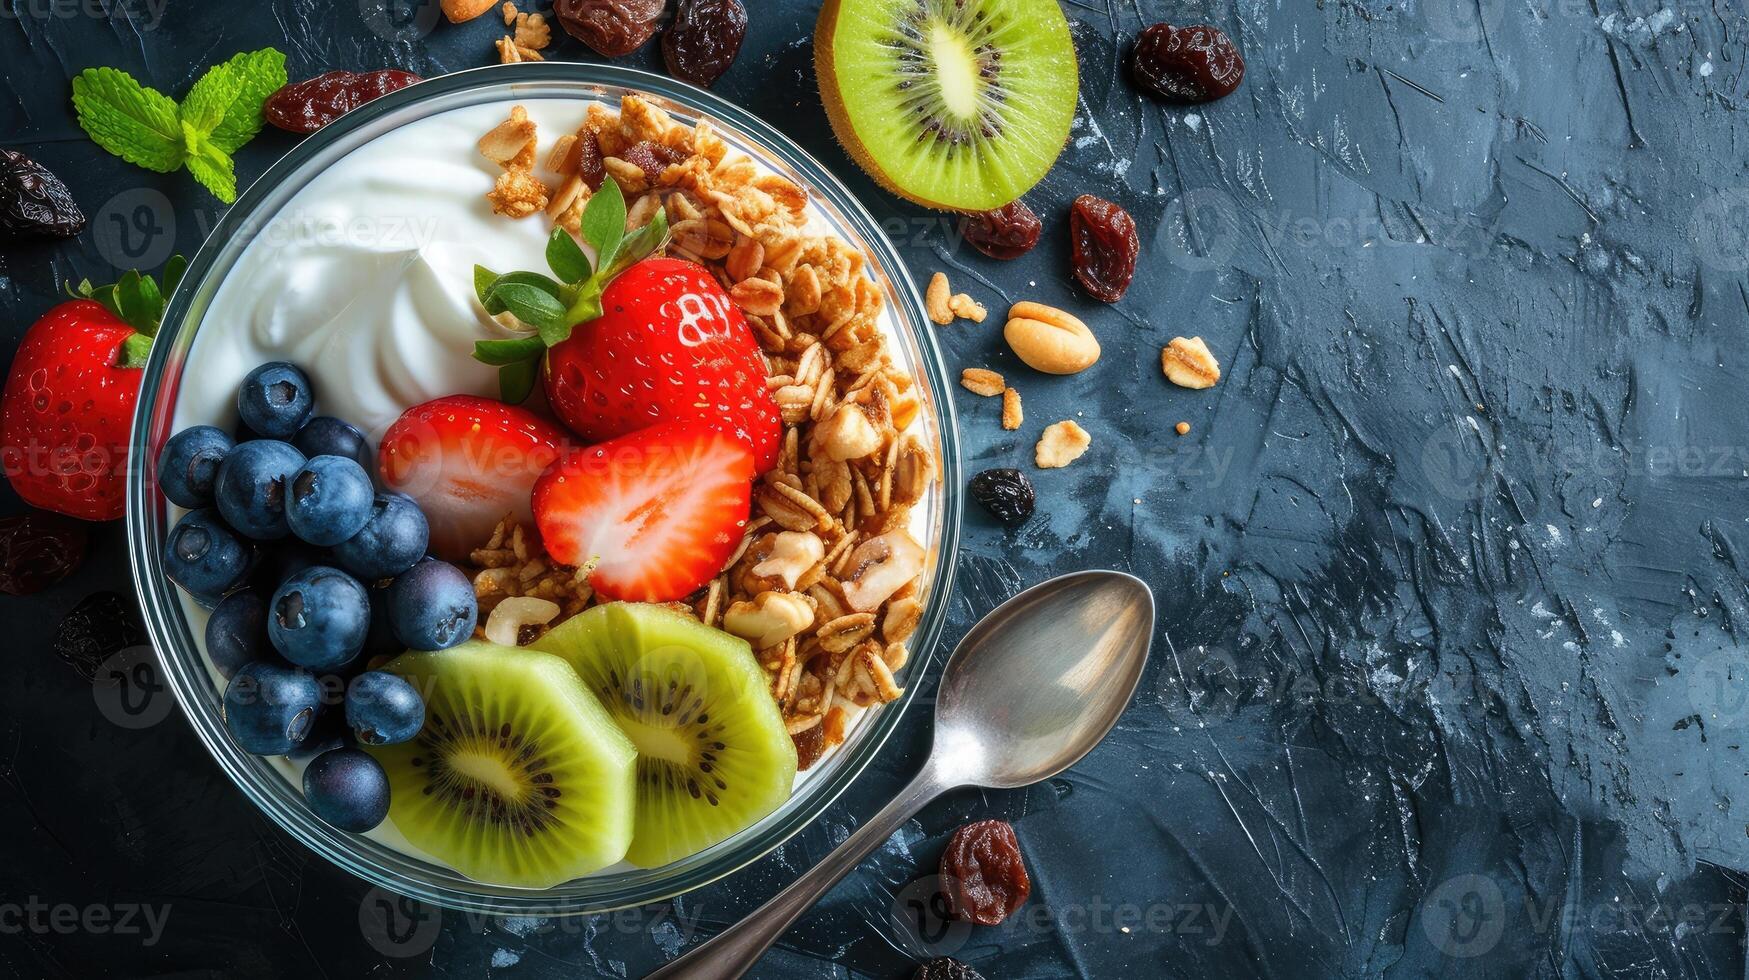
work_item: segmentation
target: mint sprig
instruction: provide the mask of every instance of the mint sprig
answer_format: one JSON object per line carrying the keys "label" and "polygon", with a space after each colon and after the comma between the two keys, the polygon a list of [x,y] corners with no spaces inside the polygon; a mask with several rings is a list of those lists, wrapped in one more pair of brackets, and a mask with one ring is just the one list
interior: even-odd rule
{"label": "mint sprig", "polygon": [[80,125],[97,145],[131,163],[158,172],[170,173],[185,166],[199,182],[226,204],[236,200],[236,179],[232,155],[258,133],[263,123],[262,111],[267,99],[287,82],[284,54],[272,48],[238,54],[226,62],[213,66],[192,86],[180,105],[173,99],[141,83],[124,71],[109,67],[86,69],[72,80],[73,100]]}
{"label": "mint sprig", "polygon": [[135,329],[136,333],[125,340],[119,352],[117,364],[122,367],[143,367],[155,336],[160,327],[169,296],[174,290],[187,269],[187,262],[180,254],[171,258],[164,268],[162,286],[150,275],[131,270],[121,276],[117,283],[95,286],[87,278],[67,290],[72,297],[97,301],[124,322]]}
{"label": "mint sprig", "polygon": [[544,256],[553,275],[521,270],[500,274],[476,264],[473,281],[477,297],[488,314],[495,316],[507,312],[531,329],[528,334],[511,338],[475,342],[474,359],[499,368],[501,400],[518,405],[531,394],[545,350],[568,339],[577,326],[602,316],[602,296],[608,284],[628,268],[665,247],[670,236],[665,209],[658,208],[649,223],[627,235],[625,228],[627,209],[622,192],[612,179],[606,179],[588,202],[581,217],[580,233],[595,255],[593,262],[569,232],[558,226],[549,237]]}

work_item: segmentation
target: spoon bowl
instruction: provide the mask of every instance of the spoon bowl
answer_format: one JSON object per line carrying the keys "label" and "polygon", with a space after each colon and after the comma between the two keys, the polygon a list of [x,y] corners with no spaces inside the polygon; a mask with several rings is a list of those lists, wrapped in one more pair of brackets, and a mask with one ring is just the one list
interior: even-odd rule
{"label": "spoon bowl", "polygon": [[1023,591],[1001,604],[968,632],[946,664],[936,702],[933,764],[946,784],[1015,789],[1049,777],[1073,765],[1109,731],[1130,700],[1141,675],[1153,629],[1154,605],[1150,589],[1134,576],[1110,571],[1086,571],[1057,577]]}

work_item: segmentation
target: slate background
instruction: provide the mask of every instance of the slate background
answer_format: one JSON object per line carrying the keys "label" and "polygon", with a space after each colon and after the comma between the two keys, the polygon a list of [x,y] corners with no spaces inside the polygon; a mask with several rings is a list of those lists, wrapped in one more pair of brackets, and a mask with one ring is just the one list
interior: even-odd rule
{"label": "slate background", "polygon": [[[1005,353],[995,321],[940,330],[950,365],[1003,369],[1026,396],[1027,427],[1003,433],[996,404],[959,392],[968,469],[1024,464],[1044,423],[1075,416],[1094,434],[1093,450],[1070,469],[1035,473],[1041,516],[1012,535],[971,514],[949,635],[1022,584],[1101,564],[1135,571],[1155,585],[1163,617],[1147,682],[1111,740],[1070,774],[1023,793],[957,793],[931,807],[814,911],[760,967],[768,977],[906,977],[920,952],[954,952],[990,977],[1741,976],[1744,967],[1742,869],[1749,866],[1741,735],[1749,714],[1738,641],[1746,616],[1749,250],[1744,12],[1728,0],[1238,0],[1232,3],[1065,0],[1081,55],[1082,105],[1072,146],[1029,201],[1047,220],[1047,241],[1026,260],[1003,266],[958,246],[950,224],[873,188],[834,145],[811,80],[812,1],[757,0],[747,46],[718,91],[768,117],[847,179],[900,243],[919,278],[940,267],[999,313],[1017,297],[1067,305],[1098,331],[1106,353],[1096,369],[1066,380],[1033,375]],[[138,731],[111,723],[88,683],[52,652],[61,617],[91,592],[130,593],[120,526],[99,530],[83,570],[40,597],[0,599],[6,643],[0,722],[0,972],[20,976],[636,976],[748,911],[823,854],[913,771],[929,726],[919,710],[885,757],[826,818],[754,868],[670,905],[583,920],[482,920],[388,901],[290,841],[242,799],[176,716]],[[0,135],[67,178],[93,224],[75,243],[0,249],[0,325],[10,346],[69,281],[194,250],[220,209],[184,175],[152,176],[97,151],[72,123],[66,78],[85,66],[115,64],[178,96],[208,63],[269,43],[289,52],[293,76],[394,64],[429,75],[488,62],[501,23],[437,24],[435,0],[188,2],[164,0],[5,0],[0,5]],[[977,931],[903,928],[949,831],[965,820],[995,816],[1015,821],[1033,873],[1034,895],[1023,919]],[[1141,102],[1119,68],[1127,37],[1155,19],[1223,24],[1251,66],[1239,94],[1194,112]],[[1084,190],[1121,201],[1144,229],[1143,272],[1114,308],[1078,300],[1067,280],[1063,211]],[[1175,334],[1204,336],[1225,367],[1220,387],[1195,394],[1162,381],[1157,352]],[[161,934],[20,920],[36,904],[119,917],[140,904],[165,917]],[[271,130],[239,155],[246,180],[294,144]],[[562,38],[555,58],[594,57]],[[657,67],[654,45],[628,63]]]}

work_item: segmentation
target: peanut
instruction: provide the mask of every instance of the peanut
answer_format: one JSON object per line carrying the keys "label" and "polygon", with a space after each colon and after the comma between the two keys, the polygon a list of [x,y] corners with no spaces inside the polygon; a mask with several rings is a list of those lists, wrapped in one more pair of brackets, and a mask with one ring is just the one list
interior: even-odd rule
{"label": "peanut", "polygon": [[1095,363],[1100,355],[1100,345],[1092,332],[1081,320],[1062,310],[1032,302],[1014,304],[1004,330],[1005,340],[1025,364],[1044,373],[1063,375],[1078,373]]}
{"label": "peanut", "polygon": [[926,311],[933,322],[938,325],[951,324],[956,317],[950,306],[951,298],[951,289],[947,276],[938,270],[933,276],[927,288],[925,298]]}
{"label": "peanut", "polygon": [[497,0],[442,0],[441,5],[442,11],[451,23],[460,23],[471,20],[498,5]]}

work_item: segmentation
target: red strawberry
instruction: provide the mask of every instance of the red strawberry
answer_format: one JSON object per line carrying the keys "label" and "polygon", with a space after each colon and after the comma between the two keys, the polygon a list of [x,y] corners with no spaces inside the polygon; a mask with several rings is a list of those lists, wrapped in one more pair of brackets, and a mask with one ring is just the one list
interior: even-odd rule
{"label": "red strawberry", "polygon": [[677,259],[653,258],[636,263],[612,280],[601,297],[602,316],[574,327],[568,339],[549,348],[544,376],[546,393],[556,415],[586,440],[610,439],[663,421],[704,418],[737,435],[752,448],[758,473],[776,465],[782,433],[781,415],[766,385],[767,374],[761,352],[740,310],[703,266]]}
{"label": "red strawberry", "polygon": [[559,562],[580,565],[596,561],[589,583],[608,599],[656,602],[679,600],[706,584],[731,557],[743,534],[749,514],[754,459],[746,444],[709,423],[689,420],[659,424],[569,455],[543,473],[532,491],[535,518],[547,551]]}
{"label": "red strawberry", "polygon": [[122,367],[123,345],[137,331],[96,301],[84,299],[60,303],[29,328],[15,355],[0,403],[0,455],[6,475],[19,496],[35,506],[95,522],[123,516],[126,463],[132,421],[141,374],[138,365]]}
{"label": "red strawberry", "polygon": [[540,473],[562,455],[566,436],[559,427],[522,408],[471,395],[451,395],[408,409],[385,433],[379,447],[379,469],[386,487],[408,494],[418,502],[430,525],[432,551],[438,556],[457,561],[484,544],[498,522],[509,514],[526,524],[534,519],[529,494]]}

